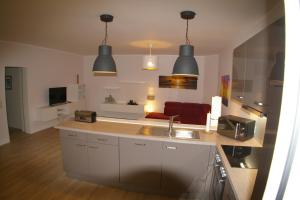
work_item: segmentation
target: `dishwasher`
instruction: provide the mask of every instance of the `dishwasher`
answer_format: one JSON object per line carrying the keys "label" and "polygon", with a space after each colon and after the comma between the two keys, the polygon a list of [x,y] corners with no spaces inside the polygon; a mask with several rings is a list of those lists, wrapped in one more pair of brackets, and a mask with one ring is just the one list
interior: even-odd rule
{"label": "dishwasher", "polygon": [[225,183],[227,176],[226,172],[224,167],[219,153],[217,152],[216,151],[214,163],[214,168],[212,184],[212,195],[211,195],[213,200],[222,200],[224,191]]}

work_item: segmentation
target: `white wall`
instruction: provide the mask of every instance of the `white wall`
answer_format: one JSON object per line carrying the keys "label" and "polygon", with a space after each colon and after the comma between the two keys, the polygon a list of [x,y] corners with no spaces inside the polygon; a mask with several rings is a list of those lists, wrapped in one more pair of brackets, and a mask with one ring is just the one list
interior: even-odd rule
{"label": "white wall", "polygon": [[[13,67],[25,67],[25,92],[28,92],[24,102],[25,106],[25,115],[26,121],[25,128],[26,132],[31,133],[50,127],[55,122],[43,123],[36,120],[36,111],[37,107],[48,105],[48,88],[51,87],[64,86],[76,83],[76,74],[79,74],[82,79],[82,75],[83,57],[78,55],[56,50],[44,48],[28,45],[10,42],[0,41],[0,54],[1,82],[4,83],[4,67],[8,66]],[[5,129],[6,120],[1,120],[1,125],[5,128],[1,129],[1,134],[5,135],[5,137],[8,137]],[[4,100],[4,85],[1,84],[1,88],[0,88],[2,103]],[[3,119],[6,111],[2,108],[0,115]]]}
{"label": "white wall", "polygon": [[14,128],[20,129],[23,130],[23,88],[22,68],[11,67],[7,67],[5,70],[5,76],[8,76],[7,75],[12,77],[12,89],[10,90],[6,90],[5,94],[6,96],[6,104],[7,114],[8,126]]}
{"label": "white wall", "polygon": [[207,103],[211,104],[211,97],[213,96],[220,95],[220,91],[218,90],[219,76],[219,56],[215,56],[217,55],[213,56],[205,56],[205,60],[204,58],[205,64],[204,71],[203,98],[203,102],[207,102]]}
{"label": "white wall", "polygon": [[[84,60],[84,81],[86,85],[86,96],[87,108],[91,110],[99,110],[100,103],[104,102],[104,98],[110,94],[119,102],[127,102],[131,99],[135,100],[140,103],[145,103],[149,87],[153,87],[155,96],[155,111],[163,112],[164,102],[167,101],[195,102],[196,103],[211,103],[211,96],[217,95],[218,82],[216,81],[218,77],[218,56],[214,55],[210,56],[196,56],[199,68],[199,73],[197,90],[183,89],[158,88],[158,81],[159,75],[171,75],[173,66],[177,57],[176,55],[160,55],[158,59],[159,64],[159,69],[156,71],[151,71],[143,70],[142,67],[143,55],[113,55],[117,66],[117,77],[103,76],[94,76],[92,72],[92,67],[96,56],[86,56]],[[121,89],[103,89],[106,87],[118,87]]]}

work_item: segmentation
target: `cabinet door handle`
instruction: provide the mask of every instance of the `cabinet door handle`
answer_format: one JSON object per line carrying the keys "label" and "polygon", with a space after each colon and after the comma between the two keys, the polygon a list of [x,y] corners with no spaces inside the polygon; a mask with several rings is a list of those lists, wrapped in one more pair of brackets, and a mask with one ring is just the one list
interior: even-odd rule
{"label": "cabinet door handle", "polygon": [[94,149],[98,149],[98,147],[96,146],[88,146],[89,148]]}
{"label": "cabinet door handle", "polygon": [[238,136],[240,129],[240,123],[237,123],[235,127],[235,133],[234,138],[236,139]]}
{"label": "cabinet door handle", "polygon": [[220,184],[224,182],[224,179],[218,179],[219,180],[217,180],[219,184],[220,182]]}
{"label": "cabinet door handle", "polygon": [[99,138],[97,138],[98,141],[102,141],[103,142],[107,141],[107,139]]}
{"label": "cabinet door handle", "polygon": [[140,146],[146,146],[146,144],[144,143],[134,143],[135,145]]}
{"label": "cabinet door handle", "polygon": [[87,145],[83,144],[77,144],[77,146],[78,146],[82,147]]}
{"label": "cabinet door handle", "polygon": [[172,150],[176,150],[178,148],[174,146],[168,146],[165,148]]}

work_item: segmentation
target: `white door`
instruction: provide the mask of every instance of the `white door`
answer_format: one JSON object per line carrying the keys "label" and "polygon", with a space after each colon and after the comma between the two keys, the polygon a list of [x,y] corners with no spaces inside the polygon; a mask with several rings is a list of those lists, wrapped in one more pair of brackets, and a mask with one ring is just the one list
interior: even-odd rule
{"label": "white door", "polygon": [[5,85],[6,107],[7,115],[8,127],[23,130],[21,131],[25,131],[24,120],[24,114],[23,93],[23,69],[20,67],[5,67]]}
{"label": "white door", "polygon": [[0,131],[0,145],[7,143],[10,141],[9,136],[7,124],[6,104],[5,99],[5,69],[4,67],[0,67]]}

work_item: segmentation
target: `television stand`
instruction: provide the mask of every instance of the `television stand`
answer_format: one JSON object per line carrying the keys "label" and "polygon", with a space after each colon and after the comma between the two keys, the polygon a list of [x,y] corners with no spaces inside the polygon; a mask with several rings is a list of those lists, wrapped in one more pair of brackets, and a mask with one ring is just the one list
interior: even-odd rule
{"label": "television stand", "polygon": [[65,102],[67,103],[62,103],[49,106],[39,107],[37,110],[37,117],[36,121],[45,121],[43,122],[49,121],[66,118],[72,114],[73,114],[72,109],[71,103]]}
{"label": "television stand", "polygon": [[62,103],[58,103],[50,105],[48,106],[53,107],[63,105],[70,103],[71,102],[66,102]]}

